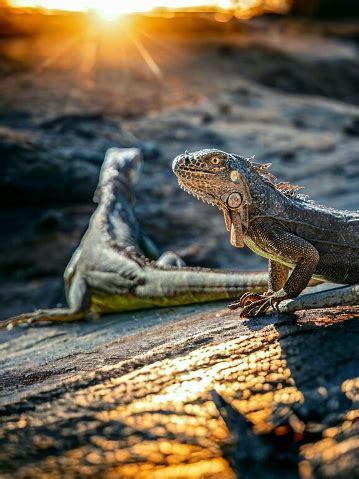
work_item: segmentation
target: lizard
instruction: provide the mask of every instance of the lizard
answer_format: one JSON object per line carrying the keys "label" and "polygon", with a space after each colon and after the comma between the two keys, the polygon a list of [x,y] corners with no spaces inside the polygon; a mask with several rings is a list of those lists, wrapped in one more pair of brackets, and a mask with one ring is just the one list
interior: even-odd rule
{"label": "lizard", "polygon": [[[268,273],[268,290],[263,294],[248,292],[237,301],[229,305],[230,309],[241,308],[240,317],[261,316],[271,307],[281,312],[285,312],[314,307],[322,307],[344,304],[359,304],[359,211],[343,211],[319,205],[298,192],[302,187],[285,182],[278,182],[276,177],[269,172],[270,163],[262,164],[255,163],[253,158],[247,158],[215,149],[204,149],[191,153],[187,152],[176,157],[171,167],[177,177],[179,184],[185,191],[208,203],[216,206],[223,212],[226,226],[230,234],[230,241],[233,246],[240,248],[246,245],[253,251],[269,260]],[[306,295],[297,298],[310,282],[329,282],[351,285],[350,287]]]}
{"label": "lizard", "polygon": [[45,309],[19,315],[0,322],[0,328],[10,328],[21,323],[34,323],[42,321],[65,322],[80,320],[89,315],[127,311],[157,307],[165,307],[217,300],[236,297],[248,288],[258,292],[264,291],[267,280],[267,273],[245,273],[199,268],[184,267],[184,263],[175,252],[166,252],[159,259],[154,243],[142,233],[134,212],[135,197],[134,188],[138,180],[142,162],[142,155],[138,148],[112,148],[107,151],[100,173],[99,180],[93,199],[98,205],[90,220],[88,228],[65,270],[64,279],[68,308]]}

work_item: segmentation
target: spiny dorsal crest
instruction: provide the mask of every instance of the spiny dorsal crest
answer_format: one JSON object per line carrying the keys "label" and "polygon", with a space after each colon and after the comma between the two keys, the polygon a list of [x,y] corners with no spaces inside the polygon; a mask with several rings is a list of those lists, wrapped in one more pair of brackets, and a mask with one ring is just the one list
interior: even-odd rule
{"label": "spiny dorsal crest", "polygon": [[268,170],[273,165],[270,163],[263,164],[253,163],[254,156],[249,158],[255,170],[262,178],[265,181],[275,188],[277,190],[284,194],[285,196],[293,198],[298,197],[302,197],[302,195],[298,195],[298,191],[304,188],[303,186],[293,185],[288,182],[276,182],[277,178]]}
{"label": "spiny dorsal crest", "polygon": [[268,181],[273,184],[276,180],[277,179],[269,170],[269,169],[272,165],[271,163],[267,163],[262,165],[257,163],[252,163],[257,173],[259,173],[262,177],[264,179]]}
{"label": "spiny dorsal crest", "polygon": [[189,152],[187,151],[189,150],[185,150],[185,154],[184,155],[187,160],[189,160],[193,159],[193,154]]}
{"label": "spiny dorsal crest", "polygon": [[287,182],[280,182],[275,184],[275,188],[279,191],[280,191],[285,195],[289,197],[298,197],[297,192],[305,187],[297,185],[293,185]]}

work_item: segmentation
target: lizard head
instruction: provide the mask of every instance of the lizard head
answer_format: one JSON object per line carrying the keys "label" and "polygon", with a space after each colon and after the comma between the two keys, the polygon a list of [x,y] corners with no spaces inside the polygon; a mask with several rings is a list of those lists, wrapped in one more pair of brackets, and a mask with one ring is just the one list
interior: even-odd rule
{"label": "lizard head", "polygon": [[209,150],[204,149],[193,153],[187,153],[177,156],[173,162],[172,169],[178,179],[181,188],[203,201],[216,206],[223,211],[226,226],[231,235],[231,245],[238,247],[244,247],[243,237],[248,227],[248,208],[251,202],[251,198],[248,186],[244,177],[241,173],[239,167],[240,160],[248,161],[243,158],[226,153],[222,151],[213,149]]}
{"label": "lizard head", "polygon": [[94,201],[98,202],[101,196],[101,192],[106,189],[108,185],[112,185],[116,183],[120,184],[123,190],[131,192],[135,184],[137,183],[142,164],[142,156],[141,151],[137,148],[118,148],[114,147],[107,150],[103,164],[101,168],[98,185],[94,197]]}

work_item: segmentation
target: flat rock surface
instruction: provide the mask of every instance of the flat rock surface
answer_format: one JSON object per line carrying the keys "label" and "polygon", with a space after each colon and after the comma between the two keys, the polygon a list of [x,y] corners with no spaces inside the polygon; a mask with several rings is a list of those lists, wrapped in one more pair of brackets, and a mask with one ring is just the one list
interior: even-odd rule
{"label": "flat rock surface", "polygon": [[[146,313],[145,321],[140,312],[131,318],[126,314],[104,318],[97,324],[90,323],[14,330],[3,333],[1,351],[6,359],[1,366],[1,404],[0,460],[3,478],[60,476],[73,477],[169,478],[235,478],[235,470],[243,477],[304,477],[354,477],[358,467],[358,439],[354,424],[359,411],[355,407],[358,355],[358,308],[340,308],[256,319],[240,320],[238,314],[221,307],[204,305],[196,308],[190,307]],[[230,434],[212,400],[211,390],[218,393],[251,423],[247,431],[237,428],[234,421]],[[254,454],[246,436],[249,432],[259,441]]]}

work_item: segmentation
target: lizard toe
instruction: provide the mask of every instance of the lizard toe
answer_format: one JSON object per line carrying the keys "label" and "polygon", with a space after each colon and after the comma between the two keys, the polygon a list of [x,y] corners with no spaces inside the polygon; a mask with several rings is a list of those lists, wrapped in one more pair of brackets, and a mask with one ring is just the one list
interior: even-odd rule
{"label": "lizard toe", "polygon": [[235,310],[241,307],[241,302],[242,301],[238,300],[233,302],[229,304],[228,303],[228,308],[231,310]]}
{"label": "lizard toe", "polygon": [[260,300],[262,297],[262,295],[250,292],[246,292],[248,293],[243,294],[240,299],[236,301],[229,304],[228,308],[232,310],[240,308],[243,308],[251,304],[256,301]]}
{"label": "lizard toe", "polygon": [[15,326],[22,324],[25,324],[30,325],[32,321],[33,315],[33,313],[28,314],[26,313],[15,317],[8,320],[2,321],[0,323],[0,329],[12,330]]}
{"label": "lizard toe", "polygon": [[240,314],[240,317],[244,318],[245,317],[254,317],[263,315],[268,309],[270,307],[271,303],[271,298],[266,298],[268,297],[263,298],[263,297],[261,299],[252,302],[246,306],[244,306]]}

